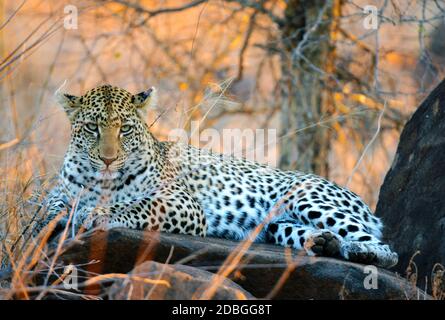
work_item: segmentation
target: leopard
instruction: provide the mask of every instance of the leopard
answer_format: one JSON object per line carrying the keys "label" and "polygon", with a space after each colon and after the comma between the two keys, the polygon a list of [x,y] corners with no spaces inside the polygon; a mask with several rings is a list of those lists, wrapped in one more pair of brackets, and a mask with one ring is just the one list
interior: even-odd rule
{"label": "leopard", "polygon": [[255,242],[283,246],[304,252],[309,256],[333,257],[353,262],[389,268],[397,264],[398,256],[382,239],[382,223],[358,195],[349,190],[315,174],[279,168],[232,155],[199,148],[183,142],[158,140],[151,131],[146,119],[148,111],[158,106],[157,92],[154,86],[135,95],[122,88],[106,84],[94,88],[79,96],[58,90],[54,96],[64,110],[71,124],[71,138],[56,183],[45,200],[46,216],[36,230],[41,230],[53,219],[62,216],[58,223],[65,227],[67,223],[86,230],[122,228],[184,234],[193,236]]}

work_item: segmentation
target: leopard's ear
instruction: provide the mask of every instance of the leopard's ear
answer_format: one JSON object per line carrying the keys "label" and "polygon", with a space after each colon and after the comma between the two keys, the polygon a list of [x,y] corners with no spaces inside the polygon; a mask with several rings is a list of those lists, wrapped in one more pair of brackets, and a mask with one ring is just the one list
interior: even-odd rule
{"label": "leopard's ear", "polygon": [[78,97],[70,94],[64,93],[59,90],[57,90],[55,94],[56,101],[57,101],[59,105],[61,105],[70,119],[72,119],[73,116],[77,110],[81,107],[82,103],[82,97]]}
{"label": "leopard's ear", "polygon": [[153,107],[157,104],[157,93],[155,88],[153,87],[152,87],[147,90],[134,95],[131,98],[131,103],[139,110],[144,114],[148,111],[147,110]]}

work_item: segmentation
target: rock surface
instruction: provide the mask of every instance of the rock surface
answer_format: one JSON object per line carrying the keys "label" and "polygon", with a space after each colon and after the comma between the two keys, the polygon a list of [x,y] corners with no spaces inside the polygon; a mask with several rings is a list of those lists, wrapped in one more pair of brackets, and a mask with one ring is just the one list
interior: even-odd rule
{"label": "rock surface", "polygon": [[[207,271],[192,267],[179,264],[175,265],[171,265],[159,263],[152,261],[146,261],[133,269],[129,274],[131,280],[123,279],[115,281],[108,291],[108,298],[111,300],[160,300],[164,299],[169,300],[182,300],[199,299],[205,296],[210,289],[216,275]],[[240,300],[253,299],[252,295],[233,282],[224,278],[222,284],[217,286],[215,292],[208,297],[215,300]],[[143,282],[147,279],[155,280],[156,283]]]}
{"label": "rock surface", "polygon": [[[396,270],[404,275],[412,256],[419,250],[421,252],[412,259],[417,265],[419,284],[421,288],[425,287],[425,276],[430,279],[435,263],[445,264],[445,79],[433,91],[420,106],[406,124],[401,136],[397,151],[391,168],[387,174],[380,192],[376,215],[382,217],[386,228],[383,235],[399,255],[399,263]],[[428,288],[432,285],[429,279]]]}
{"label": "rock surface", "polygon": [[[364,283],[369,283],[369,274],[365,272],[365,266],[335,259],[319,257],[309,257],[297,251],[293,251],[277,246],[262,244],[254,244],[248,249],[243,251],[242,260],[228,265],[234,268],[228,273],[228,277],[257,298],[294,299],[416,299],[423,298],[422,292],[386,270],[377,269],[377,289],[366,289]],[[60,258],[62,263],[84,264],[96,259],[100,262],[87,266],[88,271],[99,273],[127,273],[143,262],[149,260],[172,264],[185,264],[216,273],[229,255],[240,254],[240,243],[222,239],[210,238],[202,238],[183,235],[136,231],[125,229],[114,229],[107,232],[98,232],[83,235],[81,242],[73,242]]]}

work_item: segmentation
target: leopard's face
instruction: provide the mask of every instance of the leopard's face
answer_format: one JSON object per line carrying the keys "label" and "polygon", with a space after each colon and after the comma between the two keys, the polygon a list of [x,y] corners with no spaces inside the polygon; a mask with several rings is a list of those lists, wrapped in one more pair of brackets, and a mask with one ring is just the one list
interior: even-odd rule
{"label": "leopard's face", "polygon": [[116,87],[106,85],[92,89],[82,96],[78,97],[67,94],[58,95],[59,102],[63,105],[70,119],[72,128],[69,152],[75,152],[82,162],[87,162],[96,172],[105,177],[113,178],[124,168],[129,159],[145,146],[148,138],[148,128],[140,113],[153,101],[155,92],[153,88],[135,95]]}

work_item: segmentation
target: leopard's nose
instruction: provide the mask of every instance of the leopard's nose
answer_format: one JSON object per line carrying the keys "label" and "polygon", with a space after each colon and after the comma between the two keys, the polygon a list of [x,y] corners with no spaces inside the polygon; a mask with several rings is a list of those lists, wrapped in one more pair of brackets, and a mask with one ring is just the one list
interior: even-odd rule
{"label": "leopard's nose", "polygon": [[112,158],[100,157],[100,158],[104,163],[107,167],[111,165],[117,158],[117,157]]}

